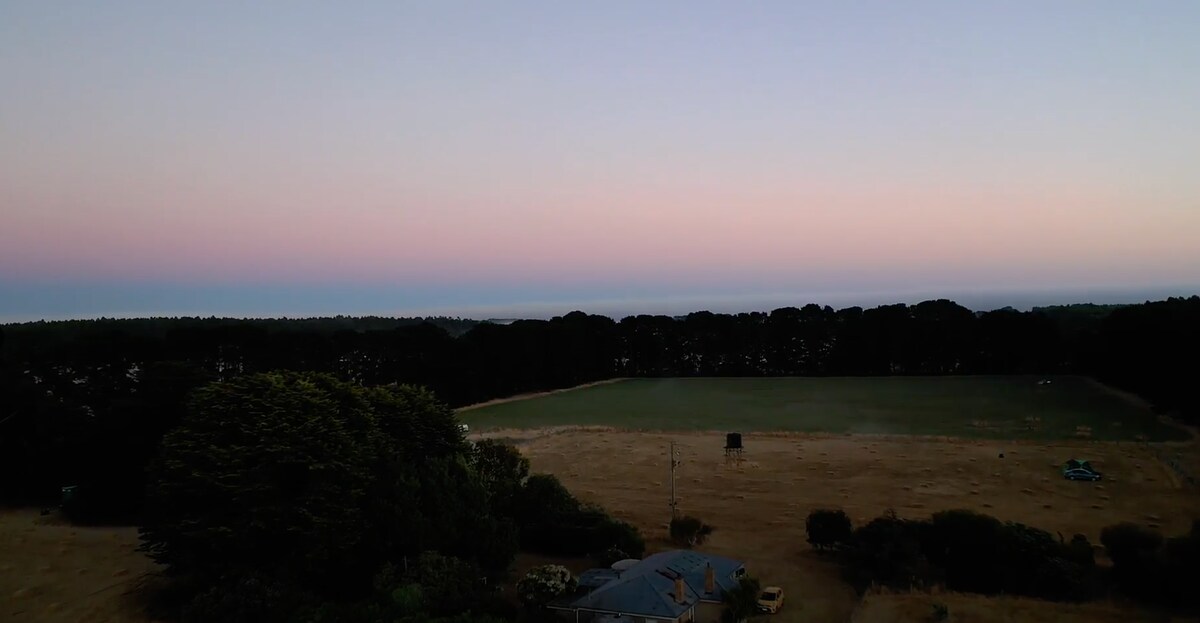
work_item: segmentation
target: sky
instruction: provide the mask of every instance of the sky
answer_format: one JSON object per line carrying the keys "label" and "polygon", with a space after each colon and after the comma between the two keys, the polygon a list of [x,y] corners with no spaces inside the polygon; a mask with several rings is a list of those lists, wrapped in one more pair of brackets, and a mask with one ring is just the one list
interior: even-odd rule
{"label": "sky", "polygon": [[0,320],[127,315],[276,315],[440,313],[473,316],[549,315],[579,308],[611,314],[753,309],[778,304],[873,304],[947,296],[986,305],[1132,301],[1200,292],[1200,10],[1198,2],[1073,1],[551,2],[74,2],[6,0],[0,14]]}

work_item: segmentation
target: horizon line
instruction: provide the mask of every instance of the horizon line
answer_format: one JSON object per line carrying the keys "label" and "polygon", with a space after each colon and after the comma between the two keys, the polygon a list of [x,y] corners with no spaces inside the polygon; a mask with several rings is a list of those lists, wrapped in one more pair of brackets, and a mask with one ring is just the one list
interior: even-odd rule
{"label": "horizon line", "polygon": [[[679,318],[694,313],[708,312],[715,314],[769,313],[777,309],[798,308],[813,305],[838,311],[857,307],[865,310],[894,305],[914,306],[925,302],[946,300],[979,314],[1008,308],[1027,313],[1038,308],[1086,305],[1125,306],[1200,296],[1200,287],[1189,288],[1187,294],[1165,294],[1166,288],[1153,288],[1160,293],[1147,297],[1148,290],[1110,289],[1104,293],[1122,300],[1109,298],[1069,299],[1064,296],[1053,302],[1014,301],[1008,304],[977,304],[983,300],[1011,295],[1027,299],[1050,293],[1040,290],[996,290],[948,295],[913,293],[906,296],[899,294],[889,302],[879,302],[880,293],[841,294],[842,302],[819,303],[812,299],[804,303],[787,303],[780,299],[795,298],[784,294],[667,297],[663,299],[600,299],[570,303],[551,301],[532,301],[524,303],[457,306],[457,311],[446,308],[407,309],[384,312],[281,313],[247,314],[154,311],[122,312],[107,312],[94,315],[70,314],[37,316],[16,314],[0,316],[0,326],[60,322],[79,322],[109,320],[161,320],[206,319],[253,321],[285,320],[290,321],[342,318],[418,319],[441,318],[479,322],[498,321],[547,320],[576,312],[605,317],[618,321],[624,318],[647,315]],[[607,306],[664,303],[684,304],[689,300],[694,302],[709,301],[710,305],[679,312],[641,310],[615,313],[602,311]],[[777,304],[731,309],[725,305],[738,301],[749,302],[754,300],[761,302],[779,300]],[[870,296],[874,302],[853,303],[844,300]],[[976,304],[962,302],[963,296],[979,298]],[[532,310],[537,307],[544,311],[519,313],[518,309]],[[566,311],[547,312],[548,307]],[[602,309],[588,311],[589,306]],[[1084,288],[1091,292],[1099,289]]]}

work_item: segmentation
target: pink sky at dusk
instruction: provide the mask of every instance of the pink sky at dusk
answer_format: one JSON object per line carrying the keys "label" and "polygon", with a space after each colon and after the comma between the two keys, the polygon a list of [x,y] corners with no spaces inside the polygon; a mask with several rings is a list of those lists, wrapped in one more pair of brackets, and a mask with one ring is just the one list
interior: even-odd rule
{"label": "pink sky at dusk", "polygon": [[[453,300],[470,302],[478,284],[511,285],[525,296],[607,299],[630,283],[667,296],[830,289],[1045,288],[1200,286],[1200,85],[1200,8],[1187,2],[1138,7],[1124,3],[998,4],[919,3],[901,11],[889,3],[734,6],[720,3],[599,4],[586,7],[522,2],[500,8],[463,4],[365,3],[352,8],[287,3],[272,11],[223,3],[183,9],[133,3],[65,7],[17,2],[0,14],[0,121],[0,292],[29,292],[58,283],[357,284],[397,289],[434,283],[462,289]],[[498,301],[496,292],[479,290],[478,304]],[[414,296],[411,307],[444,304]]]}

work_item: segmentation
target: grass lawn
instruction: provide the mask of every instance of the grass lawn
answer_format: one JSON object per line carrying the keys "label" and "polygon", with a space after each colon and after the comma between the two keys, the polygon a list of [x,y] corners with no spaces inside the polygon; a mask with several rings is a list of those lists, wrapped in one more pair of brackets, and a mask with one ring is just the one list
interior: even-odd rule
{"label": "grass lawn", "polygon": [[1002,376],[990,377],[692,378],[635,379],[461,411],[460,419],[476,430],[504,428],[537,428],[564,425],[595,425],[637,430],[796,431],[815,432],[934,435],[987,438],[1133,440],[1139,435],[1153,441],[1188,438],[1185,432],[1160,422],[1150,411],[1082,377],[1051,377],[1048,384],[1037,383],[1042,377]]}

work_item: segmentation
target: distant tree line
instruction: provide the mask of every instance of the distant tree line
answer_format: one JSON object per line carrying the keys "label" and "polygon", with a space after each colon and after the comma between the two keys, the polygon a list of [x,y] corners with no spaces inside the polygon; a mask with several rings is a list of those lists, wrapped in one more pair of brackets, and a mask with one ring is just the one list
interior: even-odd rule
{"label": "distant tree line", "polygon": [[110,508],[136,514],[145,488],[145,468],[165,434],[179,423],[188,393],[213,381],[229,381],[245,375],[279,370],[323,373],[364,388],[399,383],[426,387],[453,407],[524,392],[555,389],[612,377],[849,375],[1086,374],[1146,398],[1162,411],[1192,422],[1200,421],[1200,399],[1192,384],[1200,371],[1200,296],[1127,306],[1083,305],[977,313],[947,300],[871,308],[785,307],[766,313],[715,314],[701,311],[681,317],[635,315],[621,320],[575,312],[546,321],[525,320],[502,324],[451,319],[332,318],[291,320],[174,319],[102,320],[11,324],[0,327],[0,494],[6,502],[56,501],[62,485],[80,485]]}

